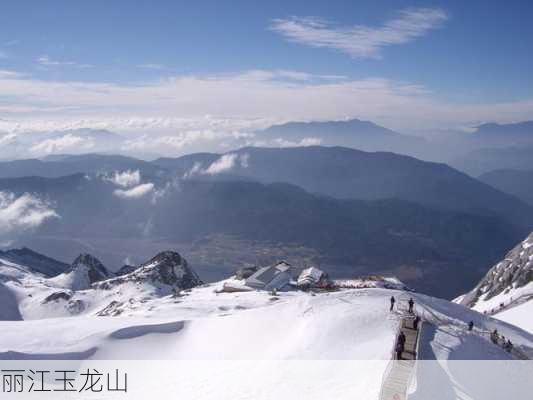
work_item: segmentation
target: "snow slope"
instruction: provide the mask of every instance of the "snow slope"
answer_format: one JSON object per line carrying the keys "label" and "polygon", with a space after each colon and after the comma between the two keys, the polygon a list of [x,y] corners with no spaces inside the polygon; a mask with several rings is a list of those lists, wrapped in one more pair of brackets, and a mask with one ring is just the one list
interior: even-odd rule
{"label": "snow slope", "polygon": [[[214,399],[230,392],[234,399],[265,399],[283,395],[296,398],[305,394],[307,399],[340,398],[377,399],[384,374],[390,361],[402,313],[389,311],[389,298],[394,294],[399,309],[404,309],[409,298],[414,297],[416,311],[424,320],[420,349],[421,358],[445,363],[448,373],[456,379],[451,367],[456,360],[508,360],[512,357],[501,348],[491,343],[485,334],[495,328],[533,357],[533,335],[458,304],[397,289],[377,288],[346,289],[316,294],[299,291],[282,292],[274,296],[265,291],[227,293],[219,292],[226,281],[196,286],[181,290],[168,290],[185,276],[194,280],[194,272],[183,268],[187,264],[173,252],[158,256],[126,275],[94,283],[88,289],[75,291],[58,286],[54,281],[16,264],[1,264],[0,307],[5,320],[0,322],[0,360],[22,360],[41,361],[54,359],[95,361],[100,360],[133,360],[124,365],[144,371],[147,365],[134,360],[153,360],[153,371],[164,374],[163,365],[169,366],[180,382],[176,390],[185,398]],[[475,321],[475,332],[467,333],[466,326],[470,320]],[[159,261],[170,262],[161,270]],[[173,364],[162,364],[161,360],[173,360]],[[156,375],[153,382],[161,382],[161,375]]]}
{"label": "snow slope", "polygon": [[507,309],[494,315],[494,317],[500,320],[517,326],[533,334],[533,301],[529,301]]}
{"label": "snow slope", "polygon": [[492,315],[496,318],[512,323],[533,333],[533,232],[528,237],[509,252],[504,259],[491,268],[477,286],[470,292],[456,299],[455,302],[468,306],[480,312]]}

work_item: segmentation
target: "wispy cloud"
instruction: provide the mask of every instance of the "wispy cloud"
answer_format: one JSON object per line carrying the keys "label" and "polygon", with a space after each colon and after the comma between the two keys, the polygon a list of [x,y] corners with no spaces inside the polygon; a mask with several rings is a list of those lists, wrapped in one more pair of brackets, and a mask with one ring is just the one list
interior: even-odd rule
{"label": "wispy cloud", "polygon": [[124,199],[135,199],[140,198],[150,193],[154,190],[154,183],[144,183],[146,184],[141,184],[134,187],[130,189],[125,190],[121,189],[118,189],[113,192],[115,196]]}
{"label": "wispy cloud", "polygon": [[276,71],[245,71],[240,73],[221,75],[185,75],[130,85],[105,82],[47,81],[26,77],[0,76],[1,95],[0,100],[0,132],[52,131],[84,128],[107,129],[125,133],[141,132],[145,135],[130,136],[124,145],[124,151],[142,152],[166,150],[164,154],[180,154],[184,151],[221,151],[210,144],[246,139],[243,135],[270,125],[295,120],[331,120],[355,117],[369,120],[390,128],[400,130],[438,128],[472,125],[481,121],[511,122],[533,119],[533,98],[504,102],[461,103],[445,101],[422,85],[379,78],[327,80],[305,79],[305,72],[293,71],[295,76],[303,79],[285,79]]}
{"label": "wispy cloud", "polygon": [[248,168],[249,156],[248,154],[239,155],[234,153],[232,154],[226,154],[222,156],[214,162],[204,171],[202,173],[213,175],[230,171],[236,167]]}
{"label": "wispy cloud", "polygon": [[110,177],[105,177],[104,179],[109,181],[120,187],[125,188],[130,188],[139,185],[141,181],[141,176],[139,170],[131,171],[133,170],[128,170],[123,172],[117,171]]}
{"label": "wispy cloud", "polygon": [[301,147],[316,146],[321,145],[323,139],[315,137],[306,137],[298,141],[294,141],[288,140],[281,138],[277,138],[273,140],[268,141],[260,140],[253,140],[246,144],[250,145],[262,147],[278,147],[282,148],[291,147]]}
{"label": "wispy cloud", "polygon": [[15,71],[7,70],[0,70],[0,79],[12,79],[23,78],[25,75],[21,73]]}
{"label": "wispy cloud", "polygon": [[315,47],[331,48],[346,53],[354,58],[381,58],[381,50],[384,46],[403,44],[425,35],[427,32],[440,26],[448,19],[448,15],[444,10],[436,8],[409,8],[399,12],[397,17],[386,22],[378,27],[359,25],[344,27],[335,25],[317,17],[294,17],[287,19],[276,19],[272,21],[271,30],[282,35],[289,41]]}
{"label": "wispy cloud", "polygon": [[107,175],[101,175],[100,179],[111,183],[118,187],[118,188],[113,191],[113,195],[122,199],[139,199],[153,192],[155,198],[158,194],[154,190],[155,186],[152,182],[141,183],[141,175],[139,170],[127,170],[125,171],[115,171],[111,176]]}
{"label": "wispy cloud", "polygon": [[169,68],[166,65],[154,63],[148,63],[146,64],[141,64],[136,66],[139,68],[145,69],[160,70],[165,70]]}
{"label": "wispy cloud", "polygon": [[37,155],[59,154],[71,150],[75,150],[77,151],[82,150],[87,152],[93,149],[96,145],[95,140],[88,139],[68,133],[66,135],[55,138],[46,139],[40,142],[36,143],[30,147],[30,153]]}
{"label": "wispy cloud", "polygon": [[91,66],[93,65],[80,63],[72,61],[60,61],[52,59],[47,55],[43,55],[37,59],[38,64],[42,66],[49,67],[60,67],[71,66],[79,68],[88,68],[93,67]]}
{"label": "wispy cloud", "polygon": [[183,178],[191,178],[200,175],[214,175],[228,172],[236,168],[248,168],[250,157],[248,153],[241,154],[229,153],[221,156],[206,168],[204,168],[201,162],[196,162],[191,169],[184,174]]}
{"label": "wispy cloud", "polygon": [[9,234],[13,234],[38,227],[40,225],[50,218],[57,218],[58,214],[47,203],[31,194],[24,194],[16,197],[13,193],[0,191],[0,235]]}

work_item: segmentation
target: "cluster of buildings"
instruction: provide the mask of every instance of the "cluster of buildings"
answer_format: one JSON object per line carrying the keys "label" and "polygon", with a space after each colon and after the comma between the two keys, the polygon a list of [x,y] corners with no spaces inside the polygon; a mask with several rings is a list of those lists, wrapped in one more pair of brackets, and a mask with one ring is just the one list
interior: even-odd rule
{"label": "cluster of buildings", "polygon": [[225,283],[223,291],[229,292],[236,291],[256,290],[275,291],[283,291],[296,289],[305,290],[313,288],[320,288],[324,289],[331,288],[332,284],[328,277],[327,273],[315,267],[311,267],[303,269],[296,268],[283,260],[273,265],[259,268],[255,267],[248,267],[239,269],[236,274],[236,278],[240,281],[239,284]]}

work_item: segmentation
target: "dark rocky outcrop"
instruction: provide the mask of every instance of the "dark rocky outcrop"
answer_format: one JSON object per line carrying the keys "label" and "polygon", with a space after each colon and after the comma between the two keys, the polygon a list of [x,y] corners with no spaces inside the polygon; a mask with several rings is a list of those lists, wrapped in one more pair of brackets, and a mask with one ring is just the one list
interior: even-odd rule
{"label": "dark rocky outcrop", "polygon": [[160,253],[128,274],[122,275],[96,284],[95,287],[102,289],[109,289],[125,282],[146,282],[158,286],[163,285],[169,287],[180,289],[190,289],[203,283],[193,269],[189,267],[185,259],[176,252],[170,251],[166,251]]}
{"label": "dark rocky outcrop", "polygon": [[90,284],[110,278],[112,275],[100,261],[95,257],[89,254],[80,254],[73,263],[72,266],[71,271],[82,270],[86,271]]}
{"label": "dark rocky outcrop", "polygon": [[71,299],[73,295],[71,292],[55,292],[43,299],[43,304],[56,301],[61,300],[67,301]]}
{"label": "dark rocky outcrop", "polygon": [[507,254],[503,260],[499,262],[490,269],[474,290],[467,294],[460,303],[469,306],[474,306],[482,295],[484,300],[488,300],[502,293],[522,287],[533,281],[533,231],[526,239],[515,247]]}

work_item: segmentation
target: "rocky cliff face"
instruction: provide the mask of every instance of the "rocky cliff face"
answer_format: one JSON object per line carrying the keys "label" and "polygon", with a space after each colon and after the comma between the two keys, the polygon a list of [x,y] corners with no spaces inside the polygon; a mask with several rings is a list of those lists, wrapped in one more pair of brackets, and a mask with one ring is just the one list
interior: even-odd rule
{"label": "rocky cliff face", "polygon": [[90,283],[92,283],[107,279],[112,276],[112,275],[100,261],[95,257],[89,254],[82,254],[77,257],[73,264],[72,269],[74,270],[78,269],[82,269],[86,271],[89,278]]}
{"label": "rocky cliff face", "polygon": [[488,301],[496,296],[508,294],[519,289],[524,287],[533,281],[533,231],[524,241],[519,244],[508,253],[503,260],[494,265],[476,287],[472,291],[465,295],[461,301],[462,304],[471,307],[475,306],[480,301]]}

